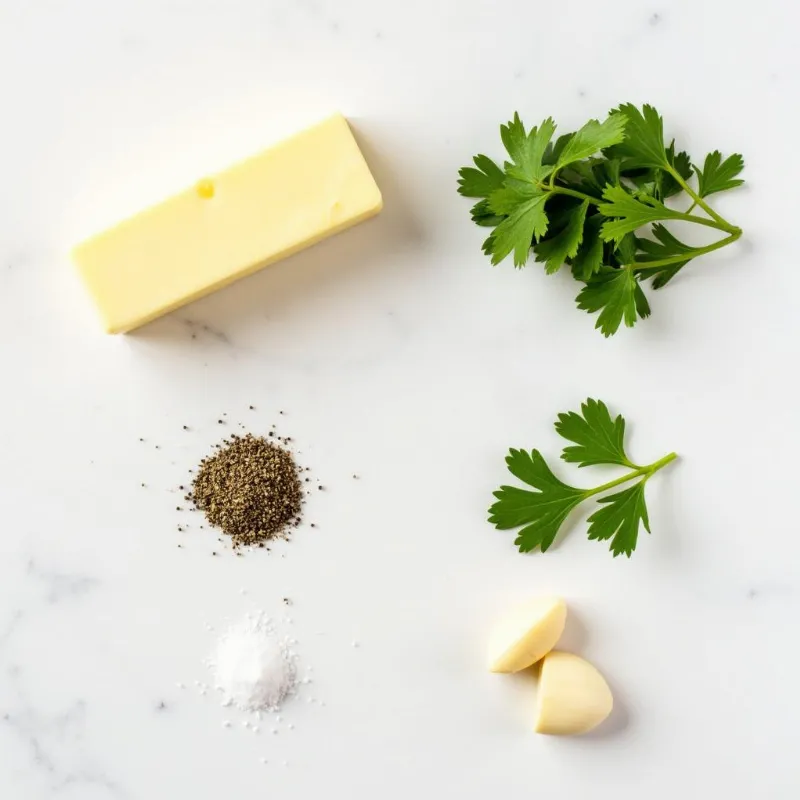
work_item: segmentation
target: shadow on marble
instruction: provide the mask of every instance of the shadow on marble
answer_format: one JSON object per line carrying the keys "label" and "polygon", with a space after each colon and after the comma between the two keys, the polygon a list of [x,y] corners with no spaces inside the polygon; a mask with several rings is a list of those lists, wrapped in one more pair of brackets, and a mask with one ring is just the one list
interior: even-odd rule
{"label": "shadow on marble", "polygon": [[564,631],[557,644],[555,649],[580,654],[587,646],[590,638],[588,629],[581,617],[580,611],[576,611],[573,605],[570,603]]}

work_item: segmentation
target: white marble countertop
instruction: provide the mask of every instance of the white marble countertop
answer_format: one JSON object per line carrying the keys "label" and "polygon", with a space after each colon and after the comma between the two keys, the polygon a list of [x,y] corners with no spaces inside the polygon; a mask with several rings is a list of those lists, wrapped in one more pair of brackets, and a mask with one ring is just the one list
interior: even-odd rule
{"label": "white marble countertop", "polygon": [[[5,0],[0,6],[3,186],[0,196],[0,359],[0,798],[82,800],[253,797],[370,799],[586,796],[601,800],[735,797],[786,800],[800,796],[800,774],[795,745],[800,567],[796,490],[800,270],[796,256],[798,12],[791,3],[657,2],[558,3],[416,0],[390,4],[355,0]],[[498,125],[516,109],[531,123],[551,114],[567,129],[624,101],[655,103],[682,144],[696,155],[715,148],[745,153],[747,187],[719,200],[746,232],[741,244],[703,259],[652,300],[652,319],[607,341],[573,305],[569,277],[487,266],[465,201],[455,194],[456,171],[478,150],[499,155]],[[76,240],[338,108],[350,117],[386,198],[383,216],[123,338],[104,336],[65,254]],[[524,556],[484,521],[491,490],[505,479],[503,457],[509,445],[557,450],[552,418],[589,395],[603,397],[629,418],[633,453],[647,459],[675,449],[682,457],[649,489],[652,529],[631,561],[613,560],[602,545],[587,541],[583,516],[554,552]],[[328,488],[311,499],[307,524],[285,545],[237,559],[205,530],[178,534],[177,485],[220,434],[222,414],[259,432],[277,421]],[[491,620],[515,599],[546,592],[563,594],[573,612],[564,644],[588,656],[610,678],[619,706],[606,727],[583,739],[553,739],[533,734],[531,683],[487,674],[483,646]],[[227,712],[193,690],[217,630],[249,609],[281,614],[288,596],[301,656],[317,678],[283,713],[293,726],[270,736],[221,726]]]}

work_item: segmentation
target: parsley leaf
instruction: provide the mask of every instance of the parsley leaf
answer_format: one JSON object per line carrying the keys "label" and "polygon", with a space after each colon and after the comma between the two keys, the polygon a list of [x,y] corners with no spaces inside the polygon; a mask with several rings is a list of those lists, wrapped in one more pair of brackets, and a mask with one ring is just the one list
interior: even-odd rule
{"label": "parsley leaf", "polygon": [[[624,177],[635,185],[637,189],[662,201],[683,191],[682,187],[671,173],[661,168],[627,168],[623,173]],[[681,177],[686,180],[694,174],[690,156],[685,152],[675,152],[675,144],[674,139],[666,150],[667,160]]]}
{"label": "parsley leaf", "polygon": [[633,269],[626,267],[616,269],[605,267],[586,284],[577,297],[577,304],[579,308],[590,313],[600,312],[595,327],[607,337],[615,334],[623,321],[627,327],[633,327],[638,319],[650,316],[650,307]]}
{"label": "parsley leaf", "polygon": [[546,148],[542,159],[542,163],[549,166],[554,166],[558,161],[562,152],[569,142],[575,135],[574,133],[567,133],[559,136],[555,143],[549,143]]}
{"label": "parsley leaf", "polygon": [[478,154],[473,160],[477,168],[471,167],[464,167],[459,172],[459,192],[462,196],[474,198],[488,198],[492,192],[502,187],[505,177],[504,172],[487,156]]}
{"label": "parsley leaf", "polygon": [[571,463],[576,463],[581,467],[603,464],[611,464],[624,466],[634,469],[638,468],[627,456],[624,448],[625,420],[620,414],[613,420],[605,403],[601,401],[589,398],[581,405],[581,413],[569,412],[559,414],[555,427],[560,436],[576,444],[565,448],[562,453],[562,459]]}
{"label": "parsley leaf", "polygon": [[597,502],[605,505],[589,517],[589,540],[611,540],[610,549],[615,557],[623,553],[629,558],[637,544],[640,522],[650,534],[648,514],[644,494],[645,479],[618,493],[602,498]]}
{"label": "parsley leaf", "polygon": [[646,466],[637,466],[628,460],[624,447],[625,422],[621,415],[613,420],[605,403],[589,398],[581,407],[581,414],[570,412],[559,415],[555,428],[562,436],[576,445],[565,448],[562,458],[585,467],[598,464],[617,464],[631,469],[627,474],[591,489],[580,489],[562,482],[552,471],[539,451],[510,450],[506,462],[509,472],[537,491],[504,485],[494,493],[495,501],[489,509],[489,521],[501,530],[520,528],[515,543],[521,552],[528,552],[538,547],[543,553],[552,545],[561,527],[571,512],[581,503],[623,484],[636,481],[633,485],[614,494],[598,497],[599,507],[588,519],[588,539],[611,541],[610,549],[615,556],[625,553],[629,558],[636,546],[640,524],[650,533],[650,527],[644,492],[646,482],[658,471],[677,457],[672,453]]}
{"label": "parsley leaf", "polygon": [[569,258],[576,256],[584,234],[584,224],[589,202],[584,200],[581,204],[572,210],[565,226],[556,236],[541,242],[534,247],[537,261],[545,262],[545,269],[548,275],[559,270],[563,263]]}
{"label": "parsley leaf", "polygon": [[587,218],[584,227],[584,236],[583,241],[576,255],[572,260],[572,272],[577,279],[588,280],[601,269],[603,261],[603,241],[600,235],[600,230],[604,218],[599,213]]}
{"label": "parsley leaf", "polygon": [[494,227],[503,221],[503,216],[494,214],[489,206],[488,200],[484,199],[475,204],[471,210],[471,218],[476,225],[483,226]]}
{"label": "parsley leaf", "polygon": [[526,264],[533,239],[541,237],[547,231],[548,221],[544,206],[548,196],[545,192],[532,193],[528,200],[522,200],[511,212],[508,195],[498,199],[494,194],[490,200],[490,206],[499,213],[506,213],[499,210],[507,208],[510,212],[506,218],[498,224],[490,238],[491,243],[492,264],[497,265],[513,251],[515,266],[521,267]]}
{"label": "parsley leaf", "polygon": [[624,142],[614,147],[612,151],[614,156],[623,157],[628,167],[665,167],[668,163],[663,132],[663,120],[654,107],[645,104],[641,111],[632,103],[620,105],[618,111],[626,117],[625,138]]}
{"label": "parsley leaf", "polygon": [[[663,170],[657,170],[655,185],[655,196],[662,201],[681,192],[682,188],[672,174]],[[666,150],[668,161],[685,181],[693,175],[693,168],[689,154],[684,151],[675,153],[675,144],[674,139]]]}
{"label": "parsley leaf", "polygon": [[587,497],[584,491],[563,483],[552,472],[539,452],[511,449],[506,459],[509,471],[518,478],[539,491],[534,492],[510,486],[503,486],[493,494],[498,499],[491,507],[489,521],[499,529],[509,529],[524,525],[515,542],[521,552],[527,552],[539,547],[543,553],[551,546],[559,529],[572,509]]}
{"label": "parsley leaf", "polygon": [[744,169],[744,160],[740,154],[733,154],[723,161],[720,151],[714,151],[707,155],[702,170],[694,166],[698,179],[699,194],[702,198],[714,193],[737,187],[745,182],[735,177]]}
{"label": "parsley leaf", "polygon": [[556,172],[571,163],[582,160],[600,151],[623,141],[625,134],[626,117],[622,114],[610,114],[604,122],[600,123],[596,120],[590,120],[572,136],[563,148],[556,162],[555,167]]}
{"label": "parsley leaf", "polygon": [[545,178],[552,170],[552,166],[543,165],[543,158],[547,147],[556,128],[555,124],[551,118],[546,119],[538,128],[534,127],[526,134],[525,128],[516,112],[513,120],[505,125],[501,126],[501,137],[508,153],[513,160],[513,164],[506,164],[506,171],[508,175],[519,180],[535,182]]}
{"label": "parsley leaf", "polygon": [[637,256],[638,262],[644,266],[638,270],[640,276],[646,278],[653,278],[652,288],[659,289],[665,285],[691,260],[692,256],[667,266],[657,267],[650,269],[646,267],[646,262],[664,259],[673,256],[693,254],[696,250],[678,240],[663,224],[655,223],[651,230],[657,241],[645,238],[636,238],[637,248],[642,252]]}
{"label": "parsley leaf", "polygon": [[684,218],[684,214],[668,208],[653,197],[646,195],[641,195],[637,198],[620,186],[608,186],[602,195],[605,201],[598,206],[598,211],[605,216],[611,218],[602,225],[601,235],[606,240],[621,241],[626,234],[632,233],[644,225],[659,220]]}

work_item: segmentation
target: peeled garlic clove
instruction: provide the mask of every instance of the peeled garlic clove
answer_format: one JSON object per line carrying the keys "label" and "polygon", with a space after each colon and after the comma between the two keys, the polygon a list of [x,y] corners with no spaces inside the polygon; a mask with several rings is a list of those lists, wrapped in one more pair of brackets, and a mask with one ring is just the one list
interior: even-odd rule
{"label": "peeled garlic clove", "polygon": [[567,611],[565,602],[560,598],[541,598],[519,607],[498,626],[491,638],[489,664],[490,671],[498,673],[512,673],[527,668],[545,656],[556,644],[564,629]]}
{"label": "peeled garlic clove", "polygon": [[557,735],[581,734],[590,731],[606,719],[612,711],[613,699],[610,689],[604,678],[592,664],[577,656],[566,652],[554,651],[545,656],[540,672],[535,729],[538,733]]}

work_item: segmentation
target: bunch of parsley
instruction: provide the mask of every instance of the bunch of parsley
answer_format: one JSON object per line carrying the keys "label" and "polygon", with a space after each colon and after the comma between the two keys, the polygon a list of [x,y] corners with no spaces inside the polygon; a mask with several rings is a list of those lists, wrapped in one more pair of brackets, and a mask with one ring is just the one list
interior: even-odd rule
{"label": "bunch of parsley", "polygon": [[[674,140],[665,146],[662,118],[652,106],[625,104],[612,111],[603,123],[592,119],[575,132],[553,139],[556,127],[551,118],[527,132],[518,115],[501,129],[501,138],[509,156],[502,169],[485,154],[474,157],[475,166],[460,169],[459,193],[479,200],[471,212],[476,224],[494,229],[482,247],[495,266],[512,253],[515,267],[525,266],[531,247],[549,275],[568,263],[575,279],[584,284],[577,298],[578,307],[590,313],[600,312],[596,325],[606,337],[615,333],[623,321],[628,328],[651,313],[641,282],[651,279],[654,290],[665,286],[690,260],[735,242],[743,232],[709,207],[705,197],[742,185],[743,156],[735,153],[724,160],[718,150],[707,155],[701,170],[686,152],[676,152]],[[664,226],[665,220],[695,223],[723,232],[726,236],[705,246],[693,247],[683,243]],[[687,212],[667,206],[664,201],[683,192],[692,200]],[[688,182],[694,173],[698,177],[696,190]],[[636,234],[648,226],[651,237]]]}

